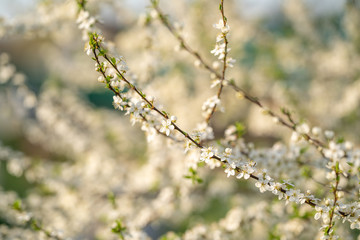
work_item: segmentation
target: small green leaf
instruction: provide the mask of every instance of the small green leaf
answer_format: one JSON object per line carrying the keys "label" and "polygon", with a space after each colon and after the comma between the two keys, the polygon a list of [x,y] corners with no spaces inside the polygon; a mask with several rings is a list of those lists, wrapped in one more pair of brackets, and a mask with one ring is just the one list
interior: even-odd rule
{"label": "small green leaf", "polygon": [[281,112],[286,115],[289,115],[290,111],[284,107],[281,107]]}
{"label": "small green leaf", "polygon": [[154,5],[152,6],[157,6],[158,4],[158,0],[151,0],[151,3]]}
{"label": "small green leaf", "polygon": [[240,138],[246,133],[246,129],[244,125],[240,122],[236,122],[235,124],[237,136]]}
{"label": "small green leaf", "polygon": [[42,229],[40,225],[38,224],[36,220],[33,219],[31,222],[31,228],[36,231],[40,231]]}
{"label": "small green leaf", "polygon": [[109,192],[108,195],[108,199],[115,210],[117,207],[116,201],[115,197],[115,194],[113,192]]}
{"label": "small green leaf", "polygon": [[144,94],[140,89],[139,91],[140,95],[144,98],[146,98],[146,94]]}
{"label": "small green leaf", "polygon": [[202,167],[206,166],[205,162],[198,162],[197,165],[198,167]]}
{"label": "small green leaf", "polygon": [[304,147],[300,149],[300,155],[304,154],[304,152],[305,154],[308,149],[308,147]]}
{"label": "small green leaf", "polygon": [[124,239],[124,235],[123,237],[124,232],[126,229],[126,228],[123,224],[121,220],[116,220],[115,222],[115,226],[111,229],[113,233],[114,233],[118,234],[121,239]]}
{"label": "small green leaf", "polygon": [[203,182],[203,180],[197,175],[197,171],[194,169],[190,167],[189,170],[190,174],[185,176],[184,177],[184,178],[189,179],[191,179],[193,184],[199,183],[199,184]]}
{"label": "small green leaf", "polygon": [[340,172],[339,166],[339,162],[336,162],[336,172]]}
{"label": "small green leaf", "polygon": [[308,166],[304,166],[302,169],[301,175],[308,179],[312,177],[312,171],[310,167]]}
{"label": "small green leaf", "polygon": [[13,203],[12,208],[18,211],[22,211],[22,203],[20,199],[17,200]]}

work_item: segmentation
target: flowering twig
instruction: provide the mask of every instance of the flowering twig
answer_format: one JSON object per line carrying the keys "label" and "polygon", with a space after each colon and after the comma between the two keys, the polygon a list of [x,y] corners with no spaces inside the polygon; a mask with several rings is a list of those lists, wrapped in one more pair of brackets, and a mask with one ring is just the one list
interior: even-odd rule
{"label": "flowering twig", "polygon": [[[193,50],[190,46],[181,35],[177,32],[175,27],[173,27],[167,18],[158,5],[158,1],[152,0],[153,7],[156,11],[162,24],[169,30],[172,35],[176,37],[183,49],[192,55],[199,61],[201,66],[202,66],[215,76],[218,79],[225,81],[225,77],[224,75],[226,68],[223,67],[223,71],[222,74],[216,71],[211,65],[207,63],[204,59],[197,51]],[[288,122],[282,117],[278,114],[264,106],[257,97],[251,95],[247,91],[236,85],[235,80],[230,80],[225,83],[238,93],[239,97],[243,98],[259,107],[265,113],[273,118],[276,122],[285,127],[293,131],[297,132],[297,123],[293,119],[291,115],[286,115],[289,122]],[[324,157],[322,150],[326,145],[325,143],[307,133],[301,133],[302,137],[311,144],[314,145],[323,156]],[[227,24],[227,20],[223,12],[223,6],[222,8],[223,1],[221,1],[220,8],[222,15],[222,21]],[[223,81],[216,96],[220,96],[224,83]],[[215,110],[212,110],[210,115],[206,118],[209,119]],[[214,103],[213,109],[218,104]],[[225,42],[227,48],[227,39]],[[224,23],[224,27],[226,26]],[[225,53],[227,54],[227,50]]]}
{"label": "flowering twig", "polygon": [[340,177],[339,162],[336,162],[335,167],[335,186],[333,186],[332,191],[333,191],[334,199],[332,207],[330,211],[329,224],[326,230],[325,235],[330,235],[330,233],[333,234],[333,228],[335,224],[334,220],[334,216],[337,205],[338,197],[337,195],[338,191],[338,186],[340,181]]}
{"label": "flowering twig", "polygon": [[176,29],[170,22],[166,16],[159,7],[158,1],[156,0],[151,0],[152,6],[155,10],[161,22],[169,31],[179,42],[181,47],[192,55],[199,61],[201,62],[199,63],[209,71],[214,74],[219,78],[220,78],[220,76],[211,66],[207,64],[201,55],[196,51],[190,47],[190,46],[181,35],[181,34],[176,31]]}
{"label": "flowering twig", "polygon": [[[218,57],[223,61],[223,66],[221,75],[220,80],[220,85],[216,96],[217,96],[218,101],[220,101],[220,99],[224,84],[226,70],[228,65],[227,59],[228,53],[228,42],[227,35],[229,32],[230,28],[227,24],[227,18],[225,17],[224,10],[224,0],[221,0],[220,6],[219,7],[221,14],[222,18],[219,23],[219,24],[215,25],[215,27],[221,29],[221,34],[217,38],[221,40],[217,40],[218,43],[219,41],[220,43],[222,38],[223,43],[220,48],[223,47],[223,54]],[[208,123],[215,112],[217,107],[219,103],[215,103],[211,110],[209,115],[206,118],[206,122]],[[216,44],[217,47],[219,43]]]}
{"label": "flowering twig", "polygon": [[[109,83],[108,82],[107,86],[113,93],[121,99],[123,99],[123,98],[119,91],[115,88]],[[165,132],[161,132],[158,128],[155,128],[158,134],[165,136],[176,142],[181,142],[181,140],[177,139],[174,137],[164,133]],[[102,75],[103,79],[106,79],[107,77],[104,68],[100,67],[98,69],[98,70]],[[99,67],[101,64],[101,63],[99,59],[97,53],[96,55],[95,50],[93,50],[95,58],[95,60]],[[142,119],[144,122],[148,122],[148,120],[144,114],[139,114]],[[122,106],[126,107],[130,107],[127,103]],[[107,56],[104,56],[104,58],[108,60]],[[113,65],[112,66],[117,70],[117,68]],[[110,60],[109,62],[111,64],[113,64]],[[119,72],[118,70],[118,74],[122,74]],[[135,85],[134,88],[136,88]],[[150,102],[149,100],[148,104]],[[116,105],[116,103],[113,104]],[[99,47],[100,49],[100,46]]]}
{"label": "flowering twig", "polygon": [[[256,186],[261,192],[270,191],[279,196],[279,199],[284,199],[288,202],[305,203],[313,207],[321,208],[317,203],[318,199],[309,193],[303,194],[300,191],[290,187],[288,183],[282,183],[276,182],[269,176],[265,170],[261,171],[255,169],[255,164],[251,159],[250,155],[243,154],[244,158],[238,158],[232,154],[232,150],[227,148],[222,155],[217,155],[217,150],[212,147],[206,147],[199,141],[183,130],[175,123],[176,119],[172,116],[156,107],[153,100],[149,100],[144,93],[129,80],[125,77],[126,67],[119,68],[118,63],[122,64],[123,60],[110,57],[105,49],[101,46],[102,37],[95,33],[90,33],[89,50],[94,54],[96,63],[97,69],[103,76],[107,85],[117,96],[121,97],[119,89],[111,85],[112,78],[117,78],[116,81],[123,82],[129,87],[141,98],[140,107],[146,112],[154,111],[163,118],[163,126],[159,131],[165,133],[166,137],[170,135],[171,130],[176,130],[194,145],[201,150],[201,154],[200,161],[210,164],[210,160],[214,160],[226,167],[225,171],[228,176],[235,176],[239,179],[243,177],[246,179],[251,178],[256,180]],[[300,131],[302,137],[309,142],[320,148],[324,146],[321,142],[311,137],[307,132],[301,132],[297,127],[295,121],[293,121],[290,115],[286,115],[291,123],[289,123],[282,118],[271,111],[267,110],[268,115],[276,118],[284,125],[296,132]],[[352,209],[345,211],[335,211],[335,204],[332,216],[338,215],[345,218],[351,214]],[[259,101],[249,95],[245,95],[246,98],[260,107],[265,110],[265,109]],[[113,69],[116,74],[107,76],[105,63]],[[101,62],[99,57],[103,57],[106,62]],[[250,160],[246,163],[242,162],[241,159]],[[335,188],[336,193],[338,182]],[[240,88],[237,91],[242,92]],[[331,223],[330,228],[334,225]],[[325,155],[321,149],[321,153]]]}
{"label": "flowering twig", "polygon": [[[153,102],[149,100],[145,97],[146,95],[139,90],[136,86],[129,82],[125,76],[120,71],[115,64],[108,56],[105,52],[103,52],[102,55],[109,64],[114,68],[117,73],[119,78],[122,80],[133,90],[147,103],[151,110],[153,110],[159,114],[164,118],[167,120],[171,120],[167,113],[165,111],[161,111],[156,107],[154,106]],[[99,67],[99,71],[103,74],[105,78],[107,77],[100,61],[97,52],[96,54],[96,50],[100,50],[100,52],[104,51],[98,41],[99,36],[95,33],[90,36],[90,47],[92,47],[92,50],[95,57],[95,59]],[[171,121],[171,125],[178,131],[197,146],[201,148],[203,147],[189,135],[189,134],[182,130],[176,125],[174,121]],[[108,83],[107,86],[108,84],[109,89],[115,93],[116,95],[120,96],[119,92]]]}
{"label": "flowering twig", "polygon": [[[192,138],[192,137],[172,121],[171,125],[186,138],[189,140],[202,151],[202,159],[206,162],[210,159],[214,159],[225,165],[227,169],[228,176],[238,174],[238,178],[242,177],[255,179],[257,181],[256,186],[259,187],[261,192],[269,190],[287,200],[305,203],[313,207],[317,206],[315,197],[302,195],[299,200],[299,192],[283,187],[286,185],[274,182],[264,171],[261,176],[253,175],[255,164],[246,164],[243,168],[236,165],[226,157],[221,157],[217,155],[212,147],[205,147]],[[145,94],[129,81],[118,68],[114,62],[116,62],[113,58],[109,57],[100,44],[101,40],[98,34],[90,34],[90,46],[95,57],[99,71],[104,73],[103,65],[99,59],[100,54],[117,72],[119,78],[123,81],[133,90],[147,103],[151,110],[155,111],[165,119],[170,121],[170,118],[165,111],[161,111],[155,106],[153,102],[147,99]],[[231,150],[228,155],[228,158],[231,154]],[[111,91],[117,92],[115,89]]]}
{"label": "flowering twig", "polygon": [[61,238],[62,232],[56,231],[51,231],[44,228],[34,216],[32,216],[32,214],[25,211],[22,205],[22,204],[21,200],[17,200],[12,204],[12,208],[16,211],[22,215],[18,218],[21,218],[24,223],[29,226],[35,231],[38,231],[43,233],[48,237],[58,240],[62,240],[63,238],[62,236]]}

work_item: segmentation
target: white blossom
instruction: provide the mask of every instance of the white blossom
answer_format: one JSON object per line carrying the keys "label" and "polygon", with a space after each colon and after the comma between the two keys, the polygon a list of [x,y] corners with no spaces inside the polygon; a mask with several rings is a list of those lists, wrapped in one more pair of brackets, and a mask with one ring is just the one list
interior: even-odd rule
{"label": "white blossom", "polygon": [[213,25],[214,27],[215,28],[220,29],[223,34],[227,34],[229,32],[230,28],[228,24],[225,25],[223,19],[220,19],[218,23]]}
{"label": "white blossom", "polygon": [[236,172],[235,169],[236,169],[236,165],[233,163],[226,163],[225,173],[227,173],[227,177],[234,176]]}
{"label": "white blossom", "polygon": [[171,119],[166,119],[168,120],[162,120],[162,127],[160,128],[160,132],[165,133],[168,137],[173,129],[174,131],[174,125],[172,125],[172,123]]}
{"label": "white blossom", "polygon": [[216,150],[215,151],[214,147],[211,146],[207,148],[202,148],[201,150],[200,161],[205,161],[203,162],[207,163],[209,162],[211,158],[215,156]]}
{"label": "white blossom", "polygon": [[114,96],[113,97],[113,104],[115,108],[115,109],[124,110],[124,107],[127,103],[123,101],[123,100],[120,96],[116,95]]}

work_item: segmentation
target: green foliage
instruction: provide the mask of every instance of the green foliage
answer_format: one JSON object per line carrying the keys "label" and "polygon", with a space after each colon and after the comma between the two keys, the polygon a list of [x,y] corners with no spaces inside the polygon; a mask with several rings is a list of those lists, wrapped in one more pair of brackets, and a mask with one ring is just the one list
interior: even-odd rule
{"label": "green foliage", "polygon": [[124,232],[126,229],[126,228],[122,222],[121,220],[117,220],[116,219],[115,224],[112,228],[113,229],[111,229],[113,233],[117,234],[120,238],[120,239],[124,239]]}
{"label": "green foliage", "polygon": [[246,133],[246,128],[244,124],[240,122],[236,122],[235,125],[236,129],[236,133],[239,139],[240,138]]}
{"label": "green foliage", "polygon": [[159,0],[151,0],[151,2],[154,7],[158,6],[159,2]]}
{"label": "green foliage", "polygon": [[40,231],[44,229],[38,224],[38,222],[34,219],[32,219],[32,221],[30,223],[32,229],[36,231]]}
{"label": "green foliage", "polygon": [[113,65],[116,65],[116,58],[115,57],[111,57],[110,59]]}
{"label": "green foliage", "polygon": [[13,203],[12,208],[18,211],[22,211],[22,203],[20,199],[17,200]]}
{"label": "green foliage", "polygon": [[198,176],[197,171],[190,167],[189,170],[189,175],[184,176],[184,178],[191,179],[193,184],[199,183],[197,184],[199,184],[203,182],[203,179],[202,179]]}
{"label": "green foliage", "polygon": [[311,168],[308,166],[303,166],[301,169],[301,175],[308,179],[312,177],[313,173]]}
{"label": "green foliage", "polygon": [[86,3],[87,5],[87,0],[77,0],[77,4],[79,9],[85,9]]}
{"label": "green foliage", "polygon": [[345,141],[344,137],[339,137],[336,141],[336,143],[340,144],[345,142]]}
{"label": "green foliage", "polygon": [[114,209],[118,208],[117,207],[117,205],[115,195],[113,192],[109,192],[108,195],[108,199]]}
{"label": "green foliage", "polygon": [[306,153],[308,151],[309,147],[307,145],[306,147],[302,147],[300,150],[300,155],[302,155]]}

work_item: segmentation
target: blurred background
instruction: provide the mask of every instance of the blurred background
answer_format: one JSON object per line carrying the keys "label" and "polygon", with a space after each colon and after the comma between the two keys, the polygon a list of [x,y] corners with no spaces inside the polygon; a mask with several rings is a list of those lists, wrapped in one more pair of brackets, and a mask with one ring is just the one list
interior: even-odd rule
{"label": "blurred background", "polygon": [[[184,171],[176,172],[189,166],[175,166],[176,160],[181,161],[183,155],[173,156],[171,149],[161,154],[151,150],[142,132],[131,124],[123,113],[113,110],[111,93],[98,83],[93,61],[84,52],[84,42],[76,23],[78,10],[75,1],[36,0],[2,0],[0,4],[0,140],[1,146],[0,185],[4,192],[11,191],[29,201],[27,205],[54,226],[68,230],[76,238],[102,239],[103,229],[90,226],[109,225],[100,213],[91,223],[88,211],[95,206],[101,206],[108,192],[115,192],[115,196],[122,198],[121,192],[131,191],[133,195],[122,202],[133,201],[142,206],[166,185],[182,185]],[[355,0],[300,1],[268,0],[225,1],[225,10],[231,28],[230,43],[230,55],[237,60],[234,68],[228,71],[228,77],[257,97],[268,107],[280,113],[281,106],[290,109],[297,120],[337,132],[343,137],[358,144],[360,128],[360,2]],[[216,93],[216,89],[210,89],[211,79],[205,70],[194,67],[194,59],[184,51],[176,51],[178,43],[157,20],[145,24],[143,18],[152,14],[147,0],[101,1],[89,0],[86,8],[101,21],[95,25],[103,32],[110,46],[125,58],[140,86],[148,93],[155,96],[164,107],[178,117],[178,122],[185,129],[193,129],[202,121],[201,108],[203,102]],[[228,179],[216,180],[215,176],[224,176],[221,171],[203,173],[206,184],[195,187],[190,182],[187,191],[194,192],[197,197],[182,201],[184,214],[176,222],[167,222],[165,213],[158,213],[160,223],[151,226],[149,219],[136,220],[154,240],[169,230],[180,232],[199,221],[210,222],[223,217],[234,206],[248,203],[259,197],[246,183],[234,183]],[[210,53],[215,44],[217,30],[211,26],[219,20],[218,0],[188,0],[184,1],[160,1],[160,6],[172,22],[178,22],[185,39],[211,63],[216,60]],[[239,121],[247,128],[244,138],[260,147],[269,147],[279,141],[287,142],[291,133],[262,115],[257,107],[236,98],[231,89],[225,89],[223,96],[224,113],[216,113],[211,123],[217,139],[222,137],[227,126]],[[64,196],[61,211],[68,213],[74,210],[70,205],[81,204],[78,215],[72,219],[67,215],[50,220],[58,214],[53,205],[54,197]],[[204,192],[212,199],[200,207],[195,204]],[[145,174],[148,184],[133,179],[131,172]],[[81,196],[98,197],[91,203],[84,203]],[[237,195],[239,191],[250,192],[251,197],[244,199]],[[0,225],[13,226],[10,220],[0,217]],[[304,227],[301,234],[303,239],[309,239]],[[91,182],[95,181],[100,185],[94,190]],[[48,200],[40,200],[40,196],[49,196]],[[134,186],[122,189],[133,181]],[[348,234],[354,238],[358,232],[353,232]],[[260,234],[257,239],[267,239]],[[274,198],[267,195],[264,200]],[[72,188],[78,191],[75,195]]]}

